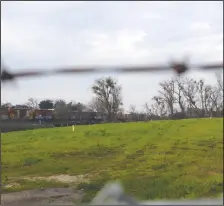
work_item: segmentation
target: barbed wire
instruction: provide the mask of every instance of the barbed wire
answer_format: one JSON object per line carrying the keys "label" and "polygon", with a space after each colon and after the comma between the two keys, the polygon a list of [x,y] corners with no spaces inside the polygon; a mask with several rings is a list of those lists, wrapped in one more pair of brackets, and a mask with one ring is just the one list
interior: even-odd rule
{"label": "barbed wire", "polygon": [[98,73],[122,73],[126,74],[131,73],[142,73],[157,72],[172,71],[172,70],[177,74],[179,75],[193,68],[197,70],[211,70],[223,68],[223,62],[205,64],[189,65],[185,62],[177,62],[166,65],[147,65],[125,66],[108,66],[102,67],[104,66],[86,67],[80,67],[60,68],[56,68],[52,70],[37,70],[39,69],[22,70],[19,72],[12,73],[8,71],[9,70],[1,66],[1,80],[4,82],[8,81],[12,81],[19,78],[28,77],[47,76],[57,74],[75,74],[80,75]]}

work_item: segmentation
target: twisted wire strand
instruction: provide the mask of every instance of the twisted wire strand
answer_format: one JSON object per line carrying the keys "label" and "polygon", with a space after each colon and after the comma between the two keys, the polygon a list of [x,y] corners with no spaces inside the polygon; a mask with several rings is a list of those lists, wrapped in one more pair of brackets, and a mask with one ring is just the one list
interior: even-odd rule
{"label": "twisted wire strand", "polygon": [[126,74],[131,73],[138,73],[161,72],[173,70],[176,74],[180,74],[184,73],[192,68],[200,70],[210,70],[223,68],[223,62],[213,63],[208,64],[188,65],[184,62],[180,62],[182,63],[173,63],[169,65],[147,65],[139,66],[141,65],[131,66],[116,66],[104,67],[100,66],[92,67],[80,67],[60,68],[56,68],[52,70],[47,70],[41,71],[37,69],[28,70],[24,71],[22,70],[19,72],[12,73],[8,71],[1,66],[2,70],[1,75],[1,79],[3,82],[25,77],[29,77],[46,76],[57,74],[72,74],[81,75],[97,73],[122,73]]}

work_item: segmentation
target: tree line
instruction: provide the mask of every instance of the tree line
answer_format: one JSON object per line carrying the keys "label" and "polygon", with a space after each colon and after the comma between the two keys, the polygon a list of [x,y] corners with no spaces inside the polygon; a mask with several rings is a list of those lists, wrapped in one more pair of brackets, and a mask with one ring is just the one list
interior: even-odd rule
{"label": "tree line", "polygon": [[162,117],[178,118],[197,117],[216,117],[223,116],[223,80],[220,75],[216,75],[217,83],[213,85],[206,84],[204,80],[195,80],[191,78],[183,77],[179,77],[162,82],[159,84],[160,88],[157,95],[151,99],[155,102],[151,105],[145,104],[145,108],[148,114],[154,115]]}
{"label": "tree line", "polygon": [[[212,85],[206,84],[204,80],[195,80],[190,78],[179,76],[159,83],[159,87],[158,94],[151,99],[151,104],[146,102],[144,105],[143,111],[137,111],[135,105],[131,104],[129,108],[129,114],[134,116],[144,114],[149,119],[175,119],[197,117],[216,117],[223,116],[223,80],[221,75],[216,75],[216,84]],[[70,111],[85,112],[97,112],[101,114],[109,121],[114,121],[118,116],[121,117],[124,113],[121,90],[123,89],[117,80],[110,77],[97,79],[93,84],[92,89],[94,96],[88,104],[73,101],[67,102],[61,99],[55,101],[48,99],[43,100],[39,102],[34,98],[29,98],[25,104],[21,105],[13,105],[9,103],[2,104],[2,107],[8,107],[40,109],[55,109],[60,116],[66,116]]]}

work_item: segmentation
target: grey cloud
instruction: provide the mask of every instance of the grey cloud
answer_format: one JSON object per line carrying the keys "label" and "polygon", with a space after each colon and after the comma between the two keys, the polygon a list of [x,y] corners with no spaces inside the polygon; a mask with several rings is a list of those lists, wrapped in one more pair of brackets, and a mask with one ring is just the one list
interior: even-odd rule
{"label": "grey cloud", "polygon": [[[107,64],[140,63],[165,62],[172,58],[181,58],[188,54],[193,62],[218,60],[222,59],[223,51],[223,2],[176,2],[172,1],[168,2],[139,2],[67,2],[63,1],[59,2],[1,2],[2,9],[1,42],[2,55],[7,65],[14,69],[25,67],[49,68],[57,66],[79,64]],[[95,77],[87,77],[76,81],[88,85],[79,92],[80,98],[86,99],[83,96],[90,86],[89,83],[93,81]],[[133,90],[128,89],[133,84],[121,76],[126,93],[126,102],[132,97],[128,94]],[[64,79],[63,88],[57,87],[57,93],[64,90],[71,83],[75,85],[72,81]],[[26,83],[21,83],[25,92],[24,96],[31,94]],[[136,82],[141,82],[145,86],[151,87],[147,80],[136,80]],[[141,94],[143,97],[152,95],[155,89],[151,89],[147,93]],[[48,91],[41,93],[36,90],[36,96],[47,95]],[[56,84],[54,78],[50,78],[51,84]],[[40,88],[38,81],[35,81],[34,86]],[[4,98],[11,98],[11,93]],[[158,82],[160,78],[157,76],[155,81]],[[52,97],[57,94],[51,91]],[[45,85],[48,81],[41,80]],[[161,79],[167,77],[162,75]]]}

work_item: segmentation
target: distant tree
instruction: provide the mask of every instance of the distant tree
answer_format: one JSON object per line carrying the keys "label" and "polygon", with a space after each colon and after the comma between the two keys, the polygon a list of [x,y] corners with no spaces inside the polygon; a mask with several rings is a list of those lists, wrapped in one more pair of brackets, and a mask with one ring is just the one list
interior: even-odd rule
{"label": "distant tree", "polygon": [[221,71],[216,73],[215,76],[216,74],[216,78],[218,89],[221,90],[219,91],[223,93],[223,70]]}
{"label": "distant tree", "polygon": [[183,92],[184,84],[183,78],[180,76],[178,77],[174,80],[174,81],[176,85],[175,90],[174,88],[174,93],[176,97],[175,99],[180,109],[180,112],[177,114],[183,118],[186,117],[186,109],[187,101],[184,96]]}
{"label": "distant tree", "polygon": [[38,101],[33,98],[29,98],[27,103],[26,104],[27,106],[33,109],[38,109],[39,108]]}
{"label": "distant tree", "polygon": [[161,89],[157,92],[159,92],[159,96],[155,97],[154,98],[154,99],[157,103],[161,105],[164,104],[164,108],[166,105],[166,108],[171,116],[173,116],[174,112],[175,96],[175,82],[172,80],[168,81],[165,81],[160,83],[159,85]]}
{"label": "distant tree", "polygon": [[108,121],[110,121],[114,119],[116,115],[121,109],[122,104],[121,91],[121,87],[122,86],[118,85],[117,81],[111,78],[112,77],[106,77],[108,78],[103,78],[96,80],[93,86],[92,85],[92,90],[95,95],[94,101],[95,107],[96,108],[97,106],[99,111],[99,107],[102,113],[106,116]]}
{"label": "distant tree", "polygon": [[4,103],[2,103],[1,106],[2,107],[6,108],[11,107],[12,107],[12,104],[8,102]]}
{"label": "distant tree", "polygon": [[63,100],[59,100],[55,101],[54,107],[55,111],[55,115],[59,118],[63,119],[67,119],[69,118],[69,114],[71,109],[70,105],[69,105]]}
{"label": "distant tree", "polygon": [[30,107],[28,105],[24,104],[17,104],[13,106],[12,107],[12,108],[25,109],[30,109]]}
{"label": "distant tree", "polygon": [[164,81],[159,84],[160,88],[157,95],[152,98],[154,104],[151,105],[145,104],[145,109],[148,115],[153,116],[153,115],[158,116],[164,118],[172,118],[177,119],[193,117],[208,117],[215,116],[217,117],[223,115],[223,83],[222,76],[217,73],[216,75],[217,81],[215,85],[210,85],[206,84],[204,80],[196,80],[191,78],[183,77],[179,77]]}
{"label": "distant tree", "polygon": [[48,99],[40,101],[39,106],[40,109],[53,109],[54,105],[53,101]]}
{"label": "distant tree", "polygon": [[130,105],[129,108],[129,113],[132,114],[136,114],[137,113],[136,110],[136,106],[134,105]]}
{"label": "distant tree", "polygon": [[74,105],[74,110],[80,112],[82,112],[86,110],[88,108],[82,103],[79,102]]}
{"label": "distant tree", "polygon": [[69,101],[71,102],[67,103],[67,106],[73,111],[75,111],[76,107],[75,108],[76,102],[74,101]]}
{"label": "distant tree", "polygon": [[63,100],[59,99],[61,100],[56,100],[54,104],[54,108],[61,107],[63,106],[64,107],[68,104]]}
{"label": "distant tree", "polygon": [[91,111],[99,113],[104,114],[104,106],[102,102],[97,98],[95,97],[96,98],[91,98],[93,99],[89,102],[88,106],[90,112]]}
{"label": "distant tree", "polygon": [[138,112],[136,110],[136,106],[134,105],[130,105],[129,108],[129,112],[131,115],[131,116],[132,121],[137,121],[139,117],[138,114]]}
{"label": "distant tree", "polygon": [[70,107],[72,111],[76,111],[81,112],[88,110],[88,109],[86,105],[80,102],[76,103],[75,101],[71,101],[67,104],[68,106],[69,107]]}
{"label": "distant tree", "polygon": [[10,109],[8,108],[12,107],[12,104],[8,102],[1,104],[1,107],[7,109],[7,115],[8,119],[11,119],[10,113]]}

